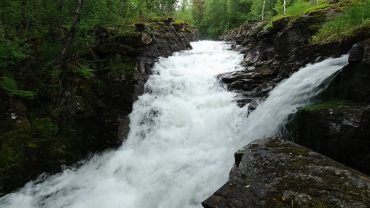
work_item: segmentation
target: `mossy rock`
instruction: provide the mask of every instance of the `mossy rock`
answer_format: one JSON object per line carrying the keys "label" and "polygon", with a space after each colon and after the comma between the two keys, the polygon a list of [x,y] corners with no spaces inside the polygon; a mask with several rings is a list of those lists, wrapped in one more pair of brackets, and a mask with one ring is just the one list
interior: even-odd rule
{"label": "mossy rock", "polygon": [[284,141],[280,138],[269,138],[271,139],[258,140],[243,148],[243,155],[239,164],[234,166],[230,173],[229,181],[217,191],[212,196],[201,204],[206,208],[226,207],[241,208],[247,207],[262,208],[289,208],[293,207],[308,208],[316,208],[323,207],[328,208],[351,207],[358,207],[365,208],[370,206],[370,179],[361,173],[338,163],[329,158],[314,152],[302,146],[290,142]]}
{"label": "mossy rock", "polygon": [[31,119],[31,124],[29,128],[7,131],[9,132],[3,132],[0,136],[0,172],[2,176],[0,179],[0,192],[7,192],[42,173],[41,171],[52,171],[56,169],[69,157],[67,154],[67,147],[57,136],[59,130],[57,125],[48,116],[43,118],[35,118]]}

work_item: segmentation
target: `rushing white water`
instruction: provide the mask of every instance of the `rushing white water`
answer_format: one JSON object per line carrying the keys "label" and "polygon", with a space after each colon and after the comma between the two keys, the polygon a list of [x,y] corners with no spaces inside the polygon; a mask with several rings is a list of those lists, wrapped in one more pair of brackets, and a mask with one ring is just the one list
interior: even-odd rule
{"label": "rushing white water", "polygon": [[320,85],[329,76],[345,64],[345,57],[329,60],[304,68],[277,87],[266,101],[262,104],[246,119],[246,109],[238,108],[234,100],[234,94],[226,91],[219,85],[216,79],[217,74],[238,69],[243,56],[235,52],[227,50],[229,46],[220,42],[193,42],[193,50],[177,53],[170,57],[161,59],[154,67],[155,75],[151,76],[146,86],[147,92],[134,105],[130,126],[131,130],[126,143],[118,150],[96,156],[77,169],[70,169],[39,182],[31,182],[17,192],[6,196],[0,199],[0,207],[9,208],[120,208],[187,208],[200,207],[200,202],[210,195],[227,180],[229,171],[233,163],[233,153],[239,148],[252,140],[274,135],[283,121],[299,107],[305,105],[316,94]]}

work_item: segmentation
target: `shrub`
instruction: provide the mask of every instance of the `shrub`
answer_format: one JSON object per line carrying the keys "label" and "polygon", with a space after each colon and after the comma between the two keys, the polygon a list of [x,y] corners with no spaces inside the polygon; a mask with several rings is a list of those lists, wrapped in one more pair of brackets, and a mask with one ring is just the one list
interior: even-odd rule
{"label": "shrub", "polygon": [[20,41],[14,41],[4,40],[0,38],[0,68],[5,68],[11,65],[13,65],[20,61],[21,61],[28,57],[27,53],[28,49],[28,45],[25,44]]}

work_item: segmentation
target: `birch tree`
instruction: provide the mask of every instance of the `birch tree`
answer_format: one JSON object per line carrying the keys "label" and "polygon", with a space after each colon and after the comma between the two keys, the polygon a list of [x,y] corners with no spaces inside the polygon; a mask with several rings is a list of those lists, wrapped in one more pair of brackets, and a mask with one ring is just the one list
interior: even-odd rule
{"label": "birch tree", "polygon": [[261,16],[263,22],[264,19],[265,11],[266,4],[266,0],[263,0],[262,12]]}

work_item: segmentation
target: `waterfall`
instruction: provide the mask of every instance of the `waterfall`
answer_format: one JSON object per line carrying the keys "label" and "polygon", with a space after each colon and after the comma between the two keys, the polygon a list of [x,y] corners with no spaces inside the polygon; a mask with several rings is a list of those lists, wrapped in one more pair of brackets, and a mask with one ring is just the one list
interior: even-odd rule
{"label": "waterfall", "polygon": [[275,134],[281,125],[297,108],[306,104],[319,92],[319,88],[325,79],[338,70],[346,63],[346,57],[335,59],[329,59],[323,62],[305,67],[288,79],[281,83],[259,107],[247,117],[247,109],[239,108],[234,100],[235,94],[222,88],[215,77],[219,74],[241,69],[240,63],[244,57],[240,54],[230,50],[228,45],[222,42],[203,41],[194,43],[192,50],[176,53],[168,58],[161,58],[154,67],[154,74],[149,79],[146,85],[146,92],[134,105],[133,111],[130,116],[130,131],[127,141],[117,150],[98,155],[87,161],[81,167],[68,169],[60,173],[38,181],[31,182],[17,192],[7,195],[0,199],[0,207],[9,208],[151,208],[190,208],[201,207],[200,203],[227,181],[229,171],[233,164],[233,152],[250,141]]}
{"label": "waterfall", "polygon": [[310,104],[313,98],[322,92],[326,88],[327,80],[332,75],[343,67],[348,63],[348,55],[337,58],[330,58],[315,64],[310,64],[296,72],[288,79],[284,80],[270,92],[268,98],[253,111],[242,125],[243,133],[243,137],[251,139],[251,140],[260,139],[276,136],[282,125],[284,125],[287,120],[288,116],[296,112],[299,108]]}

